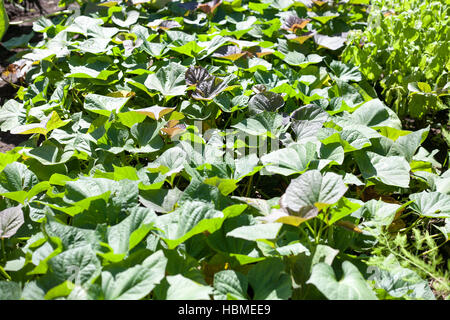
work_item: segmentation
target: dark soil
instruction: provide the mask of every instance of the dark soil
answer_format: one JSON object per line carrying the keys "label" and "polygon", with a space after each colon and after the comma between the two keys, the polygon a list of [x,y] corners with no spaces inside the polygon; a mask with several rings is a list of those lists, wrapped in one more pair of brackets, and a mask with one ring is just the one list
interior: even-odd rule
{"label": "dark soil", "polygon": [[[1,41],[6,41],[12,38],[31,33],[33,21],[37,20],[41,15],[50,14],[64,9],[57,6],[59,0],[25,0],[21,5],[22,7],[12,5],[9,1],[5,1],[5,7],[10,21],[10,25],[7,32]],[[12,135],[6,132],[0,131],[0,152],[5,152],[12,149],[22,142],[27,140],[29,136],[19,135]],[[17,90],[14,86],[5,81],[0,76],[0,106],[4,104],[7,100],[14,98]],[[0,44],[0,74],[4,71],[11,62],[11,58],[17,53],[25,49],[20,48],[9,51]],[[31,40],[31,43],[37,42],[41,40],[42,34],[36,34]],[[39,3],[42,10],[42,14],[37,3]]]}
{"label": "dark soil", "polygon": [[[32,25],[32,21],[28,20],[34,20],[34,18],[38,18],[42,15],[53,13],[62,9],[58,5],[59,0],[25,0],[19,5],[14,5],[9,2],[11,1],[5,0],[5,8],[7,12],[9,18],[11,22],[22,22],[27,25]],[[42,9],[42,13],[39,7],[40,6]]]}

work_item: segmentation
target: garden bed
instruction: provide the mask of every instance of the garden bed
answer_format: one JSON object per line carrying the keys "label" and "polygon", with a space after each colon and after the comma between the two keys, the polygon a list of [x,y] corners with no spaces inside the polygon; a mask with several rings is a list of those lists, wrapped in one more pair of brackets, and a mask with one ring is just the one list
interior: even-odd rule
{"label": "garden bed", "polygon": [[[0,235],[1,241],[0,290],[1,299],[87,299],[308,300],[447,299],[449,295],[450,176],[448,169],[448,150],[441,127],[427,124],[439,120],[445,127],[449,109],[429,107],[426,119],[398,113],[384,98],[383,84],[366,73],[366,68],[341,59],[355,45],[350,38],[369,29],[368,19],[373,12],[368,1],[239,1],[182,2],[178,1],[84,1],[79,11],[69,10],[52,17],[41,17],[32,25],[39,43],[29,47],[27,42],[14,46],[23,67],[19,90],[7,92],[0,111],[1,140],[8,143],[0,154]],[[421,81],[408,87],[417,96],[416,88],[429,89]],[[437,86],[436,93],[445,102],[444,87]],[[422,92],[427,97],[435,93]]]}

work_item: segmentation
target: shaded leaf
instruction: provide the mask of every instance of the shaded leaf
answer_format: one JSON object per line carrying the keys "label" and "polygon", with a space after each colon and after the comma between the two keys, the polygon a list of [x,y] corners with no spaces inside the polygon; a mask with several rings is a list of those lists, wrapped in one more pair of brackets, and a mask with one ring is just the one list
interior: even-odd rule
{"label": "shaded leaf", "polygon": [[185,74],[185,80],[187,85],[197,85],[202,82],[209,78],[210,76],[209,72],[204,68],[200,66],[192,66],[187,69],[187,70]]}
{"label": "shaded leaf", "polygon": [[256,94],[250,98],[249,103],[248,101],[249,114],[254,115],[266,111],[272,112],[276,112],[276,111],[284,106],[285,102],[281,95],[270,91],[265,91]]}
{"label": "shaded leaf", "polygon": [[198,84],[194,93],[193,92],[191,98],[198,100],[210,100],[214,99],[214,98],[228,87],[228,84],[235,78],[234,74],[222,79],[217,77],[211,76],[206,78]]}

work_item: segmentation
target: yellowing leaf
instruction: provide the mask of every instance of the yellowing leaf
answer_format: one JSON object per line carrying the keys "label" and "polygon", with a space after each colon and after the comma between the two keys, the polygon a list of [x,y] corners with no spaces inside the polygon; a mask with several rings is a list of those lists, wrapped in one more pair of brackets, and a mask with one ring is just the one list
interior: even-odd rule
{"label": "yellowing leaf", "polygon": [[310,219],[311,218],[302,218],[297,216],[287,215],[289,216],[284,216],[276,220],[275,222],[283,223],[284,224],[288,224],[296,227],[300,225],[302,223]]}
{"label": "yellowing leaf", "polygon": [[61,120],[58,114],[54,110],[49,116],[39,123],[35,123],[26,125],[19,126],[10,130],[11,134],[36,134],[34,133],[46,135],[51,131],[55,129],[63,126],[71,120]]}
{"label": "yellowing leaf", "polygon": [[160,130],[167,134],[170,138],[172,138],[176,135],[180,133],[185,131],[186,126],[183,124],[179,124],[179,121],[177,120],[169,120],[165,128],[163,128]]}
{"label": "yellowing leaf", "polygon": [[133,97],[135,96],[135,92],[131,91],[124,90],[120,90],[108,94],[107,96],[121,98]]}
{"label": "yellowing leaf", "polygon": [[321,211],[325,208],[329,206],[329,204],[325,203],[321,203],[318,202],[314,203],[314,206],[320,211]]}
{"label": "yellowing leaf", "polygon": [[175,108],[162,107],[156,106],[151,106],[153,107],[149,107],[141,109],[133,110],[136,112],[142,114],[144,114],[149,117],[155,120],[159,119],[165,115],[173,111]]}
{"label": "yellowing leaf", "polygon": [[336,224],[348,230],[352,231],[356,233],[362,233],[362,230],[359,228],[354,224],[348,221],[342,220],[338,221],[337,220]]}
{"label": "yellowing leaf", "polygon": [[301,44],[302,44],[308,39],[314,36],[315,34],[315,32],[308,32],[300,35],[292,34],[285,35],[287,36],[285,37],[289,39],[289,40],[298,42]]}
{"label": "yellowing leaf", "polygon": [[112,7],[116,6],[119,3],[116,1],[110,1],[106,2],[98,4],[99,6]]}
{"label": "yellowing leaf", "polygon": [[226,46],[221,47],[217,50],[216,50],[214,54],[212,55],[213,57],[225,59],[233,61],[237,60],[242,57],[246,55],[247,53],[245,50],[243,53],[239,47],[232,45],[228,45]]}

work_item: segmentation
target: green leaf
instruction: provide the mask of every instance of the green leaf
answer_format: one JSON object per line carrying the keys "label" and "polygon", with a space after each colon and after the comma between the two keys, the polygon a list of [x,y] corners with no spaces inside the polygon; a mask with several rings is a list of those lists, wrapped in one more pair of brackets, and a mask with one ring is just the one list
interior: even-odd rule
{"label": "green leaf", "polygon": [[306,285],[307,280],[310,278],[311,274],[312,267],[319,263],[324,263],[331,266],[333,262],[339,251],[329,246],[319,244],[312,247],[310,251],[305,252],[292,257],[291,262],[291,267],[293,280],[298,284],[300,284],[305,287],[305,291],[309,289]]}
{"label": "green leaf", "polygon": [[397,212],[403,207],[399,205],[392,203],[388,203],[378,200],[373,199],[368,201],[352,215],[359,216],[364,219],[364,222],[358,227],[363,228],[368,228],[372,229],[372,232],[378,233],[380,232],[373,229],[379,229],[384,226],[389,226],[393,221]]}
{"label": "green leaf", "polygon": [[159,218],[156,222],[156,226],[163,231],[162,237],[171,249],[174,248],[188,239],[195,235],[205,231],[212,233],[220,228],[224,220],[230,217],[238,215],[246,208],[246,205],[238,205],[229,207],[222,212],[215,209],[213,204],[195,200],[187,200],[189,201],[184,201],[182,207],[171,213],[159,217]]}
{"label": "green leaf", "polygon": [[292,121],[291,127],[296,136],[296,140],[304,139],[308,138],[315,137],[322,126],[328,120],[329,116],[327,112],[323,108],[318,105],[312,104],[307,105],[303,106],[292,112],[291,116],[293,120]]}
{"label": "green leaf", "polygon": [[21,206],[19,206],[8,208],[0,211],[0,238],[9,238],[16,234],[19,229],[24,223],[24,217]]}
{"label": "green leaf", "polygon": [[117,69],[108,70],[112,64],[112,59],[105,55],[103,56],[98,56],[85,59],[80,58],[77,56],[71,57],[69,61],[69,65],[70,73],[67,73],[65,76],[69,78],[82,79],[88,79],[94,82],[96,80],[97,83],[103,83],[108,80],[109,77],[118,72]]}
{"label": "green leaf", "polygon": [[348,117],[342,118],[343,122],[338,121],[336,123],[342,127],[349,124],[353,124],[362,125],[370,127],[381,127],[386,126],[398,129],[402,129],[401,123],[398,117],[386,106],[378,99],[373,99],[363,104],[354,112]]}
{"label": "green leaf", "polygon": [[159,213],[168,213],[172,211],[182,194],[182,191],[175,187],[174,189],[168,189],[170,190],[160,188],[155,190],[140,190],[140,202],[145,206]]}
{"label": "green leaf", "polygon": [[20,300],[22,292],[22,289],[20,283],[11,281],[0,281],[0,300]]}
{"label": "green leaf", "polygon": [[320,63],[323,59],[324,58],[316,54],[311,54],[306,57],[302,53],[298,52],[289,52],[285,57],[284,61],[289,64],[295,66],[300,66],[298,67],[304,68],[311,64],[315,64]]}
{"label": "green leaf", "polygon": [[335,60],[330,63],[330,68],[332,72],[331,77],[334,79],[338,79],[342,81],[347,82],[353,81],[358,82],[362,81],[362,75],[358,68],[349,64],[346,64]]}
{"label": "green leaf", "polygon": [[[26,47],[26,46],[34,36],[34,32],[32,32],[28,34],[24,34],[18,37],[14,37],[10,39],[7,41],[2,42],[2,45],[7,49],[11,51],[11,49],[22,47]],[[1,41],[1,36],[0,39]]]}
{"label": "green leaf", "polygon": [[421,144],[426,138],[428,134],[430,128],[429,127],[413,132],[409,134],[400,136],[395,142],[390,149],[387,155],[390,156],[403,156],[409,162],[411,162],[417,150]]}
{"label": "green leaf", "polygon": [[365,179],[374,178],[388,185],[396,186],[405,188],[409,188],[410,176],[410,166],[404,157],[394,156],[384,157],[372,152],[355,151],[355,159],[362,174]]}
{"label": "green leaf", "polygon": [[177,275],[173,276],[167,276],[166,278],[170,288],[167,289],[166,300],[210,300],[210,297],[213,293],[213,288],[209,286],[202,285],[196,282],[181,275]]}
{"label": "green leaf", "polygon": [[271,223],[267,224],[260,224],[249,226],[244,226],[237,228],[226,234],[227,237],[232,237],[239,238],[252,241],[255,241],[259,239],[275,239],[281,228],[283,224],[279,223]]}
{"label": "green leaf", "polygon": [[77,247],[63,252],[55,256],[48,261],[48,264],[52,273],[58,281],[69,281],[73,283],[81,285],[88,284],[99,276],[101,271],[101,265],[99,260],[96,255],[95,251],[88,244],[83,246]]}
{"label": "green leaf", "polygon": [[307,144],[294,143],[285,148],[271,152],[261,157],[261,161],[265,166],[263,171],[272,174],[279,174],[287,176],[290,175],[304,172],[308,169],[309,163],[317,158],[316,151],[316,144],[308,142]]}
{"label": "green leaf", "polygon": [[54,299],[68,296],[71,293],[75,286],[71,281],[66,281],[56,286],[49,290],[45,295],[45,300],[50,300]]}
{"label": "green leaf", "polygon": [[283,118],[281,114],[275,113],[265,111],[256,115],[252,117],[247,118],[240,122],[232,126],[233,127],[242,131],[248,134],[258,136],[266,136],[274,138],[279,136],[282,132],[286,131],[288,124],[286,126],[283,122]]}
{"label": "green leaf", "polygon": [[266,92],[259,93],[251,97],[248,102],[249,114],[251,115],[255,115],[264,111],[275,112],[279,109],[283,107],[285,103],[281,95],[270,91],[264,91]]}
{"label": "green leaf", "polygon": [[196,57],[197,54],[204,49],[204,47],[197,45],[199,44],[195,41],[191,41],[179,46],[171,45],[170,48],[173,51],[186,55],[190,57]]}
{"label": "green leaf", "polygon": [[0,174],[0,192],[3,193],[18,191],[30,190],[34,186],[39,182],[36,175],[23,164],[19,162],[13,162],[5,166],[3,170]]}
{"label": "green leaf", "polygon": [[188,155],[182,148],[174,147],[167,150],[161,155],[152,163],[146,169],[151,172],[160,172],[166,176],[170,176],[176,174],[184,169],[184,164]]}
{"label": "green leaf", "polygon": [[140,148],[137,148],[133,151],[138,152],[149,153],[154,152],[161,149],[164,145],[164,141],[159,134],[159,130],[163,127],[155,121],[151,122],[143,122],[135,124],[132,126],[130,131],[132,135],[137,141]]}
{"label": "green leaf", "polygon": [[22,104],[14,100],[10,99],[4,104],[0,110],[0,124],[1,122],[0,129],[3,131],[11,130],[26,123],[26,110]]}
{"label": "green leaf", "polygon": [[128,101],[131,98],[121,98],[106,96],[95,94],[89,94],[85,97],[84,106],[85,109],[95,113],[109,117],[111,113],[119,113],[120,111]]}
{"label": "green leaf", "polygon": [[342,266],[343,274],[342,278],[338,280],[332,267],[325,263],[316,264],[312,269],[311,277],[307,282],[316,286],[324,296],[331,300],[377,300],[377,297],[367,284],[364,278],[355,266],[350,261],[343,261]]}
{"label": "green leaf", "polygon": [[44,165],[50,165],[61,164],[67,162],[74,154],[74,150],[69,148],[65,149],[68,151],[63,150],[51,141],[47,140],[42,143],[39,147],[32,149],[24,153],[28,156],[35,159]]}
{"label": "green leaf", "polygon": [[109,39],[117,33],[120,30],[112,26],[108,28],[100,26],[104,23],[102,19],[98,18],[93,18],[86,16],[81,15],[75,18],[66,30],[64,31],[69,32],[78,33],[82,35]]}
{"label": "green leaf", "polygon": [[325,24],[329,21],[339,16],[339,14],[336,14],[330,11],[326,12],[323,15],[311,16],[311,18],[318,21],[323,24]]}
{"label": "green leaf", "polygon": [[167,259],[164,255],[162,250],[159,250],[147,258],[141,263],[125,270],[114,275],[108,271],[102,271],[102,288],[105,300],[138,300],[143,298],[149,294],[154,288],[164,277],[167,263]]}
{"label": "green leaf", "polygon": [[81,247],[87,245],[98,246],[100,235],[94,230],[83,229],[65,225],[57,221],[53,216],[47,215],[46,218],[47,220],[44,226],[45,232],[49,237],[53,237],[58,238],[61,242],[63,249],[68,250],[74,248]]}
{"label": "green leaf", "polygon": [[331,225],[345,217],[351,214],[360,208],[361,206],[360,204],[353,202],[348,199],[344,197],[338,201],[336,206],[330,208],[327,213],[328,213],[330,217],[328,221],[327,220],[327,224]]}
{"label": "green leaf", "polygon": [[323,175],[317,170],[310,170],[303,174],[297,178],[292,180],[280,200],[280,206],[288,211],[292,215],[298,216],[302,218],[312,218],[318,215],[320,206],[336,203],[346,192],[348,188],[344,184],[341,176],[330,172]]}
{"label": "green leaf", "polygon": [[373,279],[375,282],[375,287],[378,288],[384,289],[390,296],[399,298],[402,297],[408,297],[414,299],[436,300],[436,299],[427,281],[422,279],[417,273],[412,270],[407,268],[403,268],[397,260],[394,255],[390,254],[387,258],[383,259],[381,264],[374,266],[368,266],[373,268]]}
{"label": "green leaf", "polygon": [[124,28],[129,27],[137,22],[139,17],[139,11],[138,11],[132,10],[134,11],[130,11],[126,12],[126,16],[123,12],[115,12],[111,17],[111,21],[117,25],[118,26]]}
{"label": "green leaf", "polygon": [[31,134],[36,133],[46,135],[51,131],[57,128],[65,126],[70,120],[61,120],[58,114],[54,110],[49,116],[45,118],[39,123],[35,123],[26,125],[22,125],[10,130],[11,134]]}
{"label": "green leaf", "polygon": [[0,41],[1,41],[8,28],[9,24],[9,18],[5,9],[3,1],[0,4]]}
{"label": "green leaf", "polygon": [[160,93],[168,100],[172,97],[177,96],[184,95],[186,90],[185,79],[185,74],[186,68],[179,64],[171,62],[166,66],[161,68],[155,73],[148,76],[144,83],[145,86],[149,89],[158,91]]}
{"label": "green leaf", "polygon": [[130,215],[119,223],[107,229],[107,234],[108,243],[114,251],[115,254],[127,253],[136,246],[139,242],[143,240],[148,233],[153,227],[154,222],[156,219],[156,214],[150,209],[136,207],[131,211]]}
{"label": "green leaf", "polygon": [[346,37],[338,36],[330,36],[319,34],[315,34],[314,36],[314,40],[319,47],[323,47],[334,51],[339,49],[340,48],[344,45],[346,41]]}
{"label": "green leaf", "polygon": [[290,298],[292,291],[292,282],[290,276],[284,272],[285,267],[282,261],[276,258],[270,258],[258,263],[249,270],[248,277],[248,281],[254,292],[253,300],[286,300]]}
{"label": "green leaf", "polygon": [[248,281],[245,275],[233,270],[224,270],[214,274],[214,300],[247,300]]}
{"label": "green leaf", "polygon": [[450,195],[437,192],[428,192],[424,191],[420,193],[410,194],[409,198],[414,201],[410,206],[412,210],[423,216],[434,218],[450,218]]}

